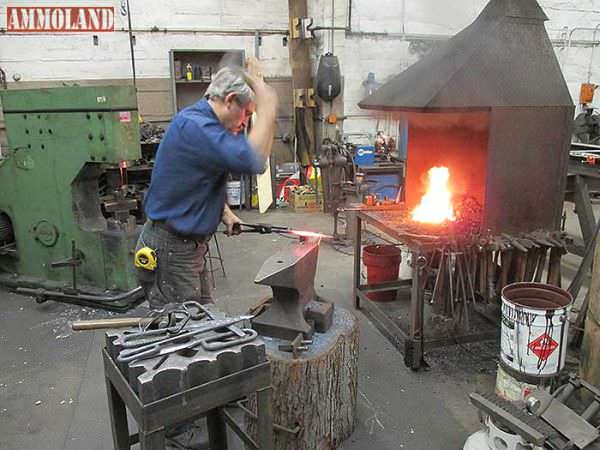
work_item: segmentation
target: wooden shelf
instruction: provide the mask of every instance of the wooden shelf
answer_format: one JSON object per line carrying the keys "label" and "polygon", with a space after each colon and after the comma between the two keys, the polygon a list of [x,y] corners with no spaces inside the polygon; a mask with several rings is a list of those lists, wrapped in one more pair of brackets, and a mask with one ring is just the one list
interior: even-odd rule
{"label": "wooden shelf", "polygon": [[224,57],[231,55],[235,55],[235,62],[241,67],[244,61],[244,52],[243,50],[175,49],[169,51],[170,72],[173,107],[174,114],[186,107],[195,103],[203,97],[211,81],[206,79],[195,79],[189,81],[181,76],[185,74],[185,67],[189,64],[195,69],[200,68],[202,75],[210,73],[216,73]]}

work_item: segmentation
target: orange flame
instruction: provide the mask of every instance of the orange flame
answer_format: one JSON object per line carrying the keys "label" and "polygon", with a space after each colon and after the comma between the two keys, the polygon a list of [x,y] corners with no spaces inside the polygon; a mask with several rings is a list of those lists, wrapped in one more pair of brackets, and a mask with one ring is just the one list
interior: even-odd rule
{"label": "orange flame", "polygon": [[449,176],[449,169],[446,167],[432,167],[428,173],[429,184],[428,189],[424,196],[422,197],[421,202],[412,212],[412,218],[414,221],[438,224],[448,221],[455,221],[454,211],[451,200],[452,195],[448,186]]}

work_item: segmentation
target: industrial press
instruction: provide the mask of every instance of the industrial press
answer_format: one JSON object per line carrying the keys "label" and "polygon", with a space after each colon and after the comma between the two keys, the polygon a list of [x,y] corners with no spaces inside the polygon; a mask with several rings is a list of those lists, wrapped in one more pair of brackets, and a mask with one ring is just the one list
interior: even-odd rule
{"label": "industrial press", "polygon": [[0,92],[9,147],[0,155],[0,282],[22,293],[33,295],[40,301],[51,298],[67,302],[120,310],[130,307],[142,294],[135,276],[132,253],[138,233],[136,222],[143,220],[141,205],[145,183],[149,178],[151,168],[138,163],[141,157],[137,102],[135,90],[128,86],[105,86],[83,87],[76,86],[44,89],[10,90]]}

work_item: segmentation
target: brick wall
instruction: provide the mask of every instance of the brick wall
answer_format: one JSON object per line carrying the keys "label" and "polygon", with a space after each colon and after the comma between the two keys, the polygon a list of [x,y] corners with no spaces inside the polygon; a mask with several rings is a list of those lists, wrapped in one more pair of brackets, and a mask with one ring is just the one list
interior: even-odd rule
{"label": "brick wall", "polygon": [[[242,49],[248,55],[254,55],[256,30],[263,30],[260,54],[266,77],[286,77],[290,75],[287,49],[283,44],[281,31],[288,29],[287,0],[181,0],[170,2],[167,9],[161,0],[130,0],[136,40],[135,50],[137,74],[142,86],[140,105],[143,114],[151,120],[162,121],[170,115],[169,105],[161,103],[168,94],[169,49]],[[416,61],[433,43],[433,38],[450,36],[469,24],[486,4],[486,0],[352,0],[352,33],[335,32],[333,49],[340,59],[344,80],[344,97],[334,103],[334,110],[347,116],[342,129],[354,136],[375,134],[377,121],[355,105],[364,95],[363,82],[369,72],[375,73],[377,81],[383,82]],[[92,34],[36,35],[0,33],[0,65],[7,73],[9,82],[16,73],[22,78],[19,83],[11,83],[11,87],[25,86],[29,83],[55,83],[86,80],[107,82],[126,79],[131,73],[126,17],[120,15],[120,0],[105,0],[100,4],[116,6],[116,32],[98,34],[98,45],[94,45]],[[600,0],[540,0],[550,19],[546,26],[557,43],[555,48],[573,96],[577,99],[580,83],[587,80],[592,48],[584,43],[592,40],[593,31],[585,29],[600,23]],[[308,0],[310,14],[317,25],[331,25],[331,0]],[[312,65],[316,69],[319,55],[331,49],[330,33],[319,31],[312,48]],[[335,26],[345,26],[348,18],[348,0],[335,0]],[[32,5],[32,2],[0,0],[0,27],[6,27],[5,5]],[[600,82],[600,49],[592,62],[591,82]],[[70,0],[37,0],[35,5],[79,4]],[[573,46],[567,51],[566,38],[573,29]],[[150,31],[152,27],[170,31]],[[328,114],[329,106],[324,105],[323,111]]]}

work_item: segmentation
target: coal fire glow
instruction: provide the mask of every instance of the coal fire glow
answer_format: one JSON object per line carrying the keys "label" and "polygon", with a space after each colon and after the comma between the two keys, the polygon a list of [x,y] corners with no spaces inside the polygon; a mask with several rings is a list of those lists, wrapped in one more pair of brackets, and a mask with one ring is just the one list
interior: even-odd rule
{"label": "coal fire glow", "polygon": [[414,221],[434,224],[440,224],[448,221],[452,221],[456,220],[452,203],[452,194],[449,187],[449,169],[446,167],[432,167],[428,172],[428,188],[420,203],[412,212],[412,218]]}

